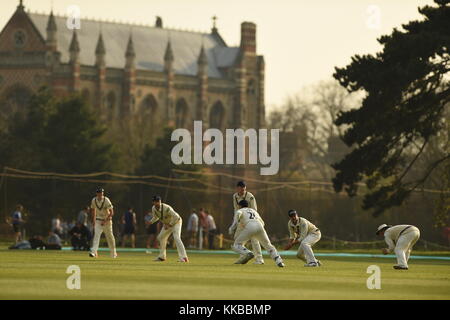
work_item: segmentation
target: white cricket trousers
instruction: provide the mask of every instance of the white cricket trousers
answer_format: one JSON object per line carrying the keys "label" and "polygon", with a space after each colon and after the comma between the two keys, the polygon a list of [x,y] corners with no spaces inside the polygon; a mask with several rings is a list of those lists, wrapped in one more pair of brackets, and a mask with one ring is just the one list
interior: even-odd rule
{"label": "white cricket trousers", "polygon": [[251,251],[247,249],[244,245],[248,240],[253,239],[261,243],[263,247],[267,250],[273,260],[280,259],[279,255],[275,247],[271,243],[263,226],[259,221],[249,221],[246,225],[238,234],[232,247],[233,251],[234,251],[242,255],[245,255]]}
{"label": "white cricket trousers", "polygon": [[116,250],[115,239],[113,233],[112,225],[112,221],[110,220],[103,225],[104,226],[101,225],[102,221],[96,219],[95,223],[94,232],[93,245],[92,250],[91,252],[95,254],[97,253],[101,236],[102,233],[105,233],[105,237],[106,237],[111,256],[117,255],[116,254]]}
{"label": "white cricket trousers", "polygon": [[317,231],[313,233],[310,233],[302,240],[298,249],[297,256],[300,259],[306,262],[306,263],[317,262],[311,247],[321,239],[321,231]]}
{"label": "white cricket trousers", "polygon": [[160,246],[160,252],[158,257],[166,260],[166,251],[167,241],[169,237],[172,233],[175,241],[178,253],[180,259],[187,258],[187,256],[184,245],[181,239],[182,219],[180,219],[173,227],[165,229],[167,228],[163,227],[157,238],[159,242]]}
{"label": "white cricket trousers", "polygon": [[[253,238],[252,237],[251,242],[252,248],[255,255],[255,260],[259,262],[264,262],[262,254],[260,242],[257,240]],[[234,238],[236,240],[243,230],[243,229],[239,228],[236,230]],[[245,242],[243,244],[245,247]]]}
{"label": "white cricket trousers", "polygon": [[420,236],[420,230],[416,227],[412,226],[406,230],[403,234],[401,234],[397,241],[394,251],[396,255],[398,265],[401,266],[408,267],[408,262],[412,248],[418,240]]}

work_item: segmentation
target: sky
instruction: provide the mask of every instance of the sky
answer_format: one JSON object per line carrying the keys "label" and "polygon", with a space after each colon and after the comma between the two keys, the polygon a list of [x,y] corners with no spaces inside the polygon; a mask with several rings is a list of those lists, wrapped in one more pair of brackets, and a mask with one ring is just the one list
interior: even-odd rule
{"label": "sky", "polygon": [[[55,14],[65,15],[70,5],[76,5],[80,8],[81,16],[103,20],[116,20],[154,26],[156,16],[162,17],[164,27],[177,29],[210,32],[212,25],[212,17],[217,16],[217,29],[228,46],[238,46],[240,41],[240,24],[245,21],[254,22],[257,26],[257,53],[264,56],[266,67],[265,99],[267,111],[282,103],[288,96],[298,93],[303,87],[325,80],[331,79],[335,67],[343,67],[351,62],[351,57],[356,54],[374,54],[382,49],[376,40],[382,35],[390,33],[394,27],[399,28],[410,20],[423,19],[417,9],[425,5],[433,5],[433,0],[197,0],[71,0],[24,0],[25,8],[35,12],[49,13],[52,6]],[[5,25],[15,10],[19,0],[1,0],[0,21],[0,30]]]}

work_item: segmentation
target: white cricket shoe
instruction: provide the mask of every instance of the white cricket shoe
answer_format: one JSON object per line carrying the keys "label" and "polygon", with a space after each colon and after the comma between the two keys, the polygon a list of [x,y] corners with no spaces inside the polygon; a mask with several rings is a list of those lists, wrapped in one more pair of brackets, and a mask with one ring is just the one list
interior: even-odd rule
{"label": "white cricket shoe", "polygon": [[319,265],[315,262],[312,262],[305,264],[304,267],[316,267]]}
{"label": "white cricket shoe", "polygon": [[319,267],[323,265],[322,264],[320,260],[316,260],[316,262]]}
{"label": "white cricket shoe", "polygon": [[257,261],[253,262],[253,264],[258,265],[264,265],[264,260],[255,260]]}
{"label": "white cricket shoe", "polygon": [[117,253],[115,253],[111,255],[111,259],[112,258],[114,259],[118,257]]}
{"label": "white cricket shoe", "polygon": [[98,257],[98,254],[93,252],[90,252],[89,255],[89,257],[96,258]]}

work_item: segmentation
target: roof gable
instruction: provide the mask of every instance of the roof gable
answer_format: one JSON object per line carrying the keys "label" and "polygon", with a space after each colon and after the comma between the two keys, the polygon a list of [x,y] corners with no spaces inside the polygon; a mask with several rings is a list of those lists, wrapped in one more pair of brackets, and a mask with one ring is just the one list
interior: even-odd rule
{"label": "roof gable", "polygon": [[[0,33],[0,51],[14,51],[18,49],[22,51],[46,51],[46,44],[43,36],[45,33],[45,27],[43,32],[37,28],[25,11],[19,6],[8,22]],[[23,36],[24,42],[23,46],[17,47],[15,40],[16,34],[19,30],[23,32]]]}

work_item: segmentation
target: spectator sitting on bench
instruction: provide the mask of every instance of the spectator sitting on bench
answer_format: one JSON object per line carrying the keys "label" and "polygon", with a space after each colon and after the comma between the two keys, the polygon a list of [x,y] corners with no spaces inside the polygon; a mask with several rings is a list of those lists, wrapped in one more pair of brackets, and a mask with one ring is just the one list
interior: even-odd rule
{"label": "spectator sitting on bench", "polygon": [[74,251],[75,250],[82,250],[89,251],[90,249],[89,243],[91,239],[91,235],[89,229],[83,224],[79,222],[68,232],[71,236],[71,243]]}
{"label": "spectator sitting on bench", "polygon": [[46,249],[49,250],[61,250],[62,246],[61,245],[61,240],[59,236],[55,233],[52,231],[50,231],[49,234],[47,241]]}

